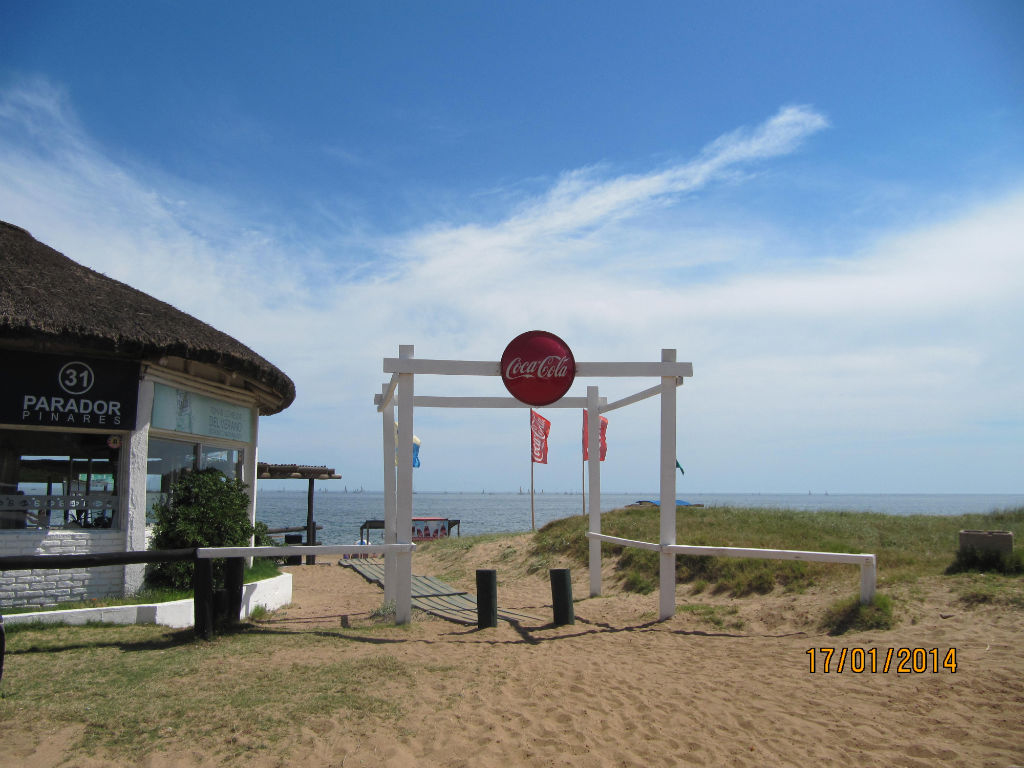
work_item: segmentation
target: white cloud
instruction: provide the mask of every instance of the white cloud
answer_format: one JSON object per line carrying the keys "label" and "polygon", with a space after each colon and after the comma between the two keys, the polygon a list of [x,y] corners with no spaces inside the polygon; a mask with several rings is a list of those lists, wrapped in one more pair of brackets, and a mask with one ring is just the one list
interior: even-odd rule
{"label": "white cloud", "polygon": [[[810,107],[788,107],[758,126],[725,133],[691,160],[645,174],[617,175],[597,166],[563,173],[544,193],[520,200],[494,223],[437,223],[383,237],[329,227],[297,237],[288,228],[247,221],[232,212],[243,203],[112,157],[79,126],[60,91],[34,82],[0,96],[0,215],[80,262],[155,295],[238,337],[294,377],[300,395],[291,410],[263,421],[262,457],[272,460],[334,464],[354,486],[380,487],[380,424],[371,402],[384,379],[380,359],[397,354],[398,343],[416,343],[418,356],[496,360],[508,339],[531,326],[547,328],[567,338],[580,360],[654,360],[665,346],[695,364],[695,378],[680,390],[680,450],[694,490],[803,490],[809,473],[845,490],[1017,490],[1020,467],[990,450],[985,474],[963,473],[972,460],[949,447],[993,423],[1023,424],[1019,340],[1024,331],[1017,298],[1024,288],[1024,194],[1005,196],[911,231],[878,233],[871,245],[820,260],[765,253],[786,239],[757,225],[737,228],[735,217],[710,218],[698,227],[677,215],[708,186],[793,151],[828,122]],[[514,488],[523,483],[518,414],[434,412],[416,414],[426,467],[416,478],[422,488]],[[647,491],[657,486],[655,402],[614,413],[606,488]],[[576,488],[579,414],[555,411],[550,487]],[[424,380],[419,392],[503,392],[497,380],[454,380]],[[338,266],[337,246],[375,256],[371,268]],[[611,398],[647,387],[650,381],[598,382]],[[835,465],[836,446],[844,446],[842,468]],[[961,486],[948,478],[957,464]]]}

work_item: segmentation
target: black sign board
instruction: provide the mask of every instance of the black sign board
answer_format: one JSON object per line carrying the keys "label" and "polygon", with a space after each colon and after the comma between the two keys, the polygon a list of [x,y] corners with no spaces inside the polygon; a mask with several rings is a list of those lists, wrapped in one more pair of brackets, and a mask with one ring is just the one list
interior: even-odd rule
{"label": "black sign board", "polygon": [[72,356],[58,356],[0,350],[0,423],[29,426],[68,427],[103,430],[131,430],[135,429],[139,382],[139,364],[133,362]]}

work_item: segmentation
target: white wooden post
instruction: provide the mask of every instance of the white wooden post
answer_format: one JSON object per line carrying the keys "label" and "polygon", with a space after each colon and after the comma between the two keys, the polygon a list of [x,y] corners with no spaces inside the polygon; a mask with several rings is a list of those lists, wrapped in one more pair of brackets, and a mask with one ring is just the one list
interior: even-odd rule
{"label": "white wooden post", "polygon": [[[256,518],[258,483],[258,446],[259,424],[259,408],[254,406],[250,410],[251,427],[250,448],[246,449],[246,458],[243,473],[244,479],[251,485],[250,504],[250,522],[255,526]],[[254,558],[245,558],[245,567],[250,569],[253,565]],[[140,392],[139,408],[151,409],[151,405],[143,405]],[[255,546],[255,532],[249,543]],[[150,397],[156,394],[151,392]],[[150,382],[151,391],[153,386]]]}
{"label": "white wooden post", "polygon": [[860,602],[865,605],[873,603],[876,586],[876,558],[872,556],[869,561],[862,563],[861,568],[861,585]]}
{"label": "white wooden post", "polygon": [[[676,493],[675,480],[676,418],[676,376],[662,376],[661,381],[660,520],[660,534],[659,541],[661,545],[674,545],[676,541]],[[660,555],[659,574],[659,616],[661,620],[671,618],[675,612],[675,554],[663,551]],[[661,362],[676,362],[676,349],[662,349]]]}
{"label": "white wooden post", "polygon": [[[600,451],[599,444],[601,415],[599,409],[598,386],[587,386],[588,453],[589,529],[597,533],[601,531],[600,506]],[[589,544],[589,567],[590,597],[601,595],[601,541],[591,538]]]}
{"label": "white wooden post", "polygon": [[[412,494],[413,488],[412,465],[414,389],[414,373],[399,373],[396,394],[398,413],[398,460],[396,494],[396,529],[397,543],[411,543]],[[401,552],[398,557],[396,580],[397,591],[395,621],[399,624],[409,623],[411,619],[411,552]],[[414,358],[414,345],[399,345],[399,358]]]}
{"label": "white wooden post", "polygon": [[[384,500],[385,518],[384,544],[397,544],[396,503],[396,477],[395,412],[393,400],[382,408],[383,430]],[[389,551],[385,551],[385,568],[384,591],[386,603],[397,601],[398,563],[396,553]],[[389,385],[385,384],[382,388],[382,397],[387,397]]]}

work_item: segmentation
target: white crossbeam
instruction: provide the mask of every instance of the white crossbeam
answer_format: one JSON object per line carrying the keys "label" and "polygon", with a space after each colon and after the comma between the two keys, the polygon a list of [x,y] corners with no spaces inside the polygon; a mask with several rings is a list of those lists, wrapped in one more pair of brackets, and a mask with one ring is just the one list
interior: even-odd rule
{"label": "white crossbeam", "polygon": [[680,377],[693,377],[693,370],[692,363],[686,362],[664,361],[666,362],[576,362],[576,376],[581,377],[618,377],[627,378],[650,377],[660,378],[669,376]]}
{"label": "white crossbeam", "polygon": [[[613,402],[601,407],[601,413],[607,413],[663,393],[662,385],[655,386]],[[682,386],[684,381],[684,377],[677,377],[677,387]]]}
{"label": "white crossbeam", "polygon": [[398,383],[398,374],[393,374],[383,394],[374,396],[374,402],[377,407],[378,412],[382,412],[385,407],[393,401],[394,396]]}
{"label": "white crossbeam", "polygon": [[444,360],[421,358],[384,358],[382,370],[386,373],[397,373],[451,375],[500,376],[500,363],[496,361],[474,361]]}
{"label": "white crossbeam", "polygon": [[[535,407],[511,397],[460,397],[438,396],[416,396],[413,403],[417,407],[457,408],[518,408],[522,409]],[[587,407],[587,399],[580,397],[566,397],[543,407],[560,409],[574,408],[581,409]],[[605,404],[608,399],[604,398]]]}
{"label": "white crossbeam", "polygon": [[[491,376],[501,376],[500,361],[470,361],[415,358],[383,358],[383,373],[402,373],[448,375]],[[667,376],[684,377],[693,377],[692,363],[667,361],[665,362],[576,362],[576,377],[618,377],[629,378],[652,377],[662,378]]]}

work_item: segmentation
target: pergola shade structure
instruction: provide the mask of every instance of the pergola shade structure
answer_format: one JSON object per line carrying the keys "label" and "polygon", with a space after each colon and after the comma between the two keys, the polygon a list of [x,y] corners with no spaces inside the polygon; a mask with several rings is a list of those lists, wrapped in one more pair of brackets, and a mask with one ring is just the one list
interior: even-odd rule
{"label": "pergola shade structure", "polygon": [[[260,479],[308,479],[306,534],[306,545],[311,546],[316,543],[315,531],[316,529],[314,512],[315,486],[315,480],[321,480],[342,479],[341,475],[336,473],[334,469],[323,466],[317,466],[286,464],[271,464],[260,462],[257,467],[257,474]],[[315,564],[315,556],[308,554],[306,564]]]}
{"label": "pergola shade structure", "polygon": [[[398,358],[384,358],[383,371],[393,375],[374,401],[383,418],[383,451],[385,506],[385,600],[395,600],[397,622],[409,622],[411,615],[411,549],[402,549],[410,544],[412,509],[412,454],[414,411],[416,407],[487,408],[528,408],[532,406],[511,397],[468,397],[422,396],[415,394],[416,375],[475,376],[501,376],[500,362],[415,359],[413,345],[400,345]],[[590,422],[598,425],[600,414],[658,395],[661,399],[659,472],[661,509],[660,544],[675,545],[675,486],[676,388],[693,375],[692,363],[677,362],[675,349],[663,349],[660,362],[576,363],[576,377],[655,377],[660,384],[612,403],[599,396],[598,386],[587,386],[587,398],[564,397],[544,407],[557,408],[586,408]],[[599,429],[588,431],[589,515],[591,533],[600,534],[600,468]],[[675,588],[674,554],[662,552],[660,566],[660,614],[663,619],[674,614]],[[590,539],[590,595],[600,595],[600,540]],[[396,438],[393,426],[396,407],[398,428],[396,468]]]}

